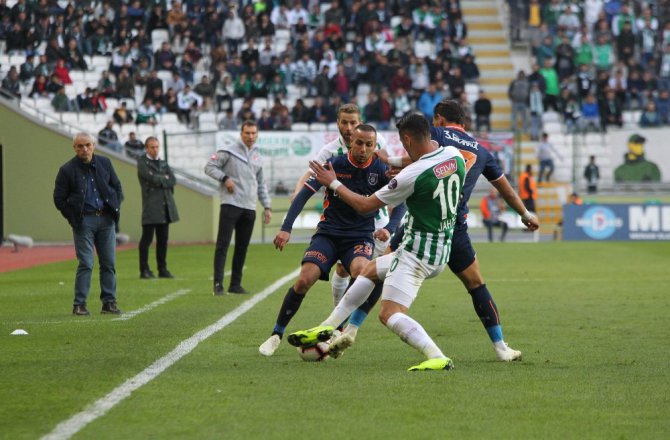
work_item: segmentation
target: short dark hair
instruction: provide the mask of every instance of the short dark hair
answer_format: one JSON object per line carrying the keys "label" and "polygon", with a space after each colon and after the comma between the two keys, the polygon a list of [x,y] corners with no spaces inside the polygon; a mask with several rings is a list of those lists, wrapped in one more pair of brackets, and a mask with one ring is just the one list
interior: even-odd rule
{"label": "short dark hair", "polygon": [[434,109],[434,114],[443,117],[448,122],[460,125],[464,125],[466,117],[465,112],[462,106],[458,101],[454,100],[443,100],[437,104]]}
{"label": "short dark hair", "polygon": [[149,141],[155,141],[159,143],[159,141],[157,137],[153,136],[148,136],[144,142],[145,146],[147,145]]}
{"label": "short dark hair", "polygon": [[357,130],[364,132],[373,133],[377,134],[377,131],[372,125],[368,124],[360,124],[354,128]]}
{"label": "short dark hair", "polygon": [[415,113],[410,113],[400,119],[396,125],[400,135],[406,134],[415,139],[421,139],[430,138],[430,123],[422,114],[414,112]]}

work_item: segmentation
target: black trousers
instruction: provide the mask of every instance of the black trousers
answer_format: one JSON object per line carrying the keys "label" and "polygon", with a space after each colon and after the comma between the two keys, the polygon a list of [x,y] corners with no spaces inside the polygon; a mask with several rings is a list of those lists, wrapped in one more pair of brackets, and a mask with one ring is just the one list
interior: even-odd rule
{"label": "black trousers", "polygon": [[232,237],[233,231],[235,231],[235,242],[230,286],[240,286],[242,277],[243,268],[249,243],[252,235],[256,214],[254,210],[243,209],[229,204],[222,204],[220,210],[219,224],[214,261],[214,283],[223,283],[224,269],[228,250]]}
{"label": "black trousers", "polygon": [[153,241],[154,231],[156,236],[156,259],[159,272],[167,270],[166,260],[167,252],[167,246],[169,234],[169,223],[164,224],[151,224],[142,226],[142,234],[139,245],[140,273],[146,270],[150,270],[148,260],[149,247]]}

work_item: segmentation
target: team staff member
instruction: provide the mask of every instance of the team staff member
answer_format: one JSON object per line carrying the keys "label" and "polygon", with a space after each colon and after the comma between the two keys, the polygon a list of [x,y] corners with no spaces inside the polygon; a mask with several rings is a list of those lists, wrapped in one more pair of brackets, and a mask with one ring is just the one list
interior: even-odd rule
{"label": "team staff member", "polygon": [[76,156],[59,168],[55,183],[53,197],[55,205],[72,227],[78,264],[75,280],[73,315],[90,315],[87,306],[94,260],[94,248],[98,255],[99,263],[102,308],[101,313],[120,314],[116,301],[116,282],[115,263],[116,227],[120,214],[120,204],[123,198],[122,187],[109,159],[104,157],[95,155],[96,139],[88,133],[77,133],[73,139],[73,146]]}
{"label": "team staff member", "polygon": [[149,247],[153,240],[154,232],[156,236],[156,256],[159,278],[174,278],[167,268],[166,260],[169,231],[169,224],[180,220],[173,194],[176,181],[174,174],[167,162],[159,158],[159,140],[152,136],[145,139],[145,155],[138,158],[137,165],[138,177],[142,192],[142,234],[139,245],[140,279],[156,278],[149,266],[148,259]]}
{"label": "team staff member", "polygon": [[262,160],[259,149],[256,145],[258,134],[258,127],[256,122],[247,120],[241,126],[240,141],[224,146],[212,156],[205,167],[205,174],[220,182],[221,207],[214,262],[214,285],[213,294],[217,296],[225,294],[223,283],[224,266],[233,231],[235,231],[235,244],[229,293],[244,294],[249,292],[241,286],[243,268],[247,250],[253,230],[256,214],[255,208],[257,199],[264,208],[264,223],[268,224],[271,219],[271,201],[263,175]]}
{"label": "team staff member", "polygon": [[519,195],[526,209],[530,212],[536,212],[535,200],[537,199],[537,189],[536,184],[532,176],[532,167],[529,163],[525,168],[524,172],[519,175]]}

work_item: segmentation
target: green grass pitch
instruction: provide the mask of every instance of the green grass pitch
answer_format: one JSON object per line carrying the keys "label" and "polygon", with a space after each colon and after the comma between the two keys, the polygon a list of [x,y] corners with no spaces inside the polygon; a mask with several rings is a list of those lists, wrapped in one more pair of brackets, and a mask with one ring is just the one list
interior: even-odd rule
{"label": "green grass pitch", "polygon": [[[495,362],[493,350],[462,286],[449,271],[425,283],[411,311],[456,365],[451,372],[406,372],[406,368],[423,358],[376,321],[377,307],[360,332],[356,343],[341,359],[307,364],[285,341],[273,358],[262,358],[256,349],[269,335],[288,283],[200,344],[195,349],[80,430],[73,439],[179,439],[322,438],[326,439],[535,438],[661,439],[670,437],[670,365],[668,321],[670,314],[670,243],[593,243],[483,244],[476,246],[485,279],[499,307],[506,341],[523,352],[523,361],[507,364]],[[0,275],[0,439],[38,439],[150,366],[181,343],[249,300],[250,296],[212,297],[210,279],[214,246],[170,247],[168,259],[176,280],[139,281],[136,249],[118,253],[118,306],[130,313],[183,289],[189,291],[122,322],[100,314],[96,286],[89,300],[92,317],[78,319],[70,315],[75,262],[69,261]],[[256,294],[298,267],[304,244],[290,244],[282,254],[265,244],[250,247],[243,285]],[[330,287],[321,281],[312,289],[287,331],[318,325],[331,309]],[[17,327],[29,331],[29,336],[9,336]]]}

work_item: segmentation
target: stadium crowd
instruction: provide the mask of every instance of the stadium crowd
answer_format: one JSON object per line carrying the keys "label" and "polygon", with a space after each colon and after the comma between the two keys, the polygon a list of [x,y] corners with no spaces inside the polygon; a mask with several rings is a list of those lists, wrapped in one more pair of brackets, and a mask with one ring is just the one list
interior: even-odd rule
{"label": "stadium crowd", "polygon": [[[531,122],[550,108],[560,113],[569,132],[592,129],[605,132],[609,126],[621,127],[624,123],[623,111],[634,110],[640,115],[637,123],[643,127],[670,125],[670,22],[658,16],[656,1],[585,0],[531,0],[525,4],[530,42],[534,61],[531,73],[520,72],[508,89],[513,109],[513,129],[520,118],[526,126],[526,113],[530,113]],[[536,140],[541,132],[541,125],[532,123],[531,136]]]}
{"label": "stadium crowd", "polygon": [[[415,107],[431,118],[434,105],[444,98],[459,98],[466,104],[465,83],[478,81],[479,73],[458,0],[385,1],[335,0],[328,2],[301,0],[275,2],[257,1],[223,2],[219,0],[151,2],[135,0],[129,2],[113,1],[0,0],[0,42],[9,56],[25,56],[20,65],[3,66],[2,94],[19,97],[41,97],[50,99],[55,112],[107,113],[115,123],[157,124],[163,114],[173,113],[188,127],[197,128],[200,113],[216,112],[220,129],[236,129],[242,120],[257,119],[261,130],[287,130],[295,123],[334,123],[338,105],[354,101],[362,107],[364,119],[382,129],[389,127],[392,121]],[[75,92],[72,78],[73,72],[99,70],[98,82]],[[491,110],[489,101],[481,118],[482,127],[486,126]],[[101,56],[107,57],[109,65],[88,65]],[[111,100],[119,101],[119,108],[108,108]],[[361,84],[370,85],[360,93]],[[121,101],[131,105],[121,109]]]}

